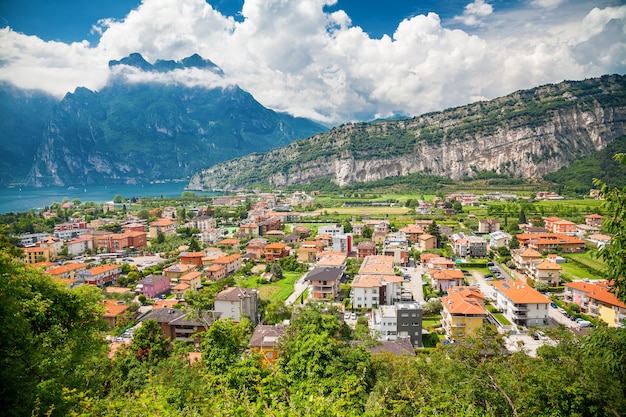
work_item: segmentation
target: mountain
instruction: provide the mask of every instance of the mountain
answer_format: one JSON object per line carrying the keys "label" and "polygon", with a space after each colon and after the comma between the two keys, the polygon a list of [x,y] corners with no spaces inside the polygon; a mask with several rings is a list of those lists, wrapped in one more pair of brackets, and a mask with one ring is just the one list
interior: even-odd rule
{"label": "mountain", "polygon": [[39,146],[42,140],[48,118],[58,101],[53,97],[38,91],[19,89],[7,83],[0,83],[0,132],[2,132],[2,140],[0,140],[0,184],[5,185],[17,182],[22,182],[27,175],[31,167]]}
{"label": "mountain", "polygon": [[304,184],[321,179],[328,179],[341,186],[354,183],[375,181],[390,177],[417,174],[435,175],[456,180],[489,172],[515,177],[534,178],[553,172],[579,158],[604,148],[615,139],[626,134],[626,76],[610,75],[582,81],[567,81],[517,92],[501,98],[427,114],[409,119],[346,124],[315,136],[263,154],[253,154],[203,169],[193,176],[189,184],[189,189],[240,189],[260,184],[268,184],[280,187],[295,184]]}
{"label": "mountain", "polygon": [[618,162],[613,158],[615,154],[626,152],[626,136],[622,136],[609,143],[606,148],[596,151],[589,155],[574,161],[568,166],[562,168],[555,172],[545,175],[544,179],[558,184],[561,189],[559,193],[587,194],[591,188],[595,188],[592,180],[596,178],[613,187],[620,188],[626,187],[626,167]]}
{"label": "mountain", "polygon": [[[210,61],[196,55],[177,61],[157,61],[152,65],[139,54],[108,63],[113,74],[106,86],[98,92],[79,87],[59,102],[46,102],[47,107],[25,99],[26,94],[15,89],[12,96],[2,90],[2,106],[12,110],[10,121],[2,119],[0,123],[6,133],[2,146],[10,151],[0,155],[0,186],[19,184],[36,186],[126,183],[144,183],[157,181],[186,180],[200,168],[254,152],[263,152],[327,130],[324,126],[309,120],[275,112],[262,106],[248,93],[235,85],[229,84],[220,68]],[[211,78],[217,88],[170,81],[189,73],[199,79]],[[26,144],[22,154],[15,156],[22,143]]]}

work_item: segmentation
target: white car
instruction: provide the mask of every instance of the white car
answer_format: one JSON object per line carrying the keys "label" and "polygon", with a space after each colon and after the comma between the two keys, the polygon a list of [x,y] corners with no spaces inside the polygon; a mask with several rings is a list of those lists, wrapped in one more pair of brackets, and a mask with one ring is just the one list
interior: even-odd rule
{"label": "white car", "polygon": [[344,319],[346,320],[350,319],[351,315],[350,312],[346,312],[344,315]]}
{"label": "white car", "polygon": [[350,320],[356,320],[357,318],[357,317],[356,313],[352,313],[350,318],[352,319]]}

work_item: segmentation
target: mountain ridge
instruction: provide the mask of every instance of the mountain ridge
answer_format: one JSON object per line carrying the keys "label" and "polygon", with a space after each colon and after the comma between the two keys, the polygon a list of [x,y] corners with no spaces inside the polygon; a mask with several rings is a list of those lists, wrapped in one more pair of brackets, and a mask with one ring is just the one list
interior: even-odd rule
{"label": "mountain ridge", "polygon": [[[28,105],[25,93],[10,85],[0,85],[4,108],[16,108],[12,115],[14,120],[25,119],[31,125],[19,129],[6,120],[0,122],[6,134],[4,147],[8,151],[0,156],[0,185],[53,186],[127,183],[131,184],[170,180],[187,180],[200,168],[253,152],[266,151],[328,129],[313,121],[276,112],[263,106],[250,94],[228,81],[218,66],[196,54],[178,61],[158,60],[152,65],[139,54],[133,54],[108,64],[113,68],[118,67],[112,74],[107,85],[96,92],[80,86],[57,103],[50,103],[38,116]],[[172,83],[155,81],[154,74],[179,74],[191,70],[192,75],[201,80],[205,74],[211,81],[220,81],[212,87],[175,82],[175,76],[165,78]],[[6,144],[23,144],[21,151],[24,156],[16,159],[15,150]],[[22,113],[32,114],[28,120],[21,117]],[[24,133],[29,133],[29,140],[25,142]]]}
{"label": "mountain ridge", "polygon": [[306,183],[322,178],[329,178],[338,185],[372,181],[394,176],[416,173],[443,176],[457,180],[484,171],[527,178],[538,177],[555,171],[582,156],[603,148],[626,131],[626,77],[619,75],[607,75],[589,80],[561,82],[518,91],[503,97],[431,113],[407,119],[364,123],[348,123],[312,137],[263,154],[253,154],[209,167],[195,174],[188,185],[188,189],[219,189],[236,190],[260,184],[279,187]]}

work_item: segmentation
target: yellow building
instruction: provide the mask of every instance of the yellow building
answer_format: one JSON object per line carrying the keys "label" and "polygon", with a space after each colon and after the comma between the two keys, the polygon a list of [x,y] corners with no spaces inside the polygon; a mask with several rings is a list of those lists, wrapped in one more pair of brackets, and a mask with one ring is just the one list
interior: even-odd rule
{"label": "yellow building", "polygon": [[442,324],[447,334],[450,339],[461,339],[476,332],[483,324],[487,316],[487,312],[484,306],[485,298],[477,287],[456,286],[448,289],[448,296],[442,297],[443,310],[442,311]]}
{"label": "yellow building", "polygon": [[251,352],[262,355],[263,359],[265,365],[270,367],[274,365],[278,356],[278,351],[276,347],[278,341],[285,331],[285,325],[258,325],[250,339],[249,345]]}
{"label": "yellow building", "polygon": [[53,251],[51,247],[27,247],[29,248],[24,248],[25,262],[29,264],[35,264],[42,261],[49,262],[54,255]]}

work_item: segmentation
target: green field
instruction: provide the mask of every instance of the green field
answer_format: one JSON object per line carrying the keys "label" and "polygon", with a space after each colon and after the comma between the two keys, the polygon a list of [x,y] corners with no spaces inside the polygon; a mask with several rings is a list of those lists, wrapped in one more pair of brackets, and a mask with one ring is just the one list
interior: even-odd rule
{"label": "green field", "polygon": [[512,323],[501,313],[492,313],[493,317],[501,324],[505,326],[511,325]]}
{"label": "green field", "polygon": [[258,290],[261,299],[268,299],[271,301],[277,300],[284,301],[293,293],[295,283],[302,275],[301,273],[289,272],[283,272],[284,278],[279,281],[266,284],[262,284],[258,282],[258,276],[253,276],[245,280],[240,281],[239,286],[246,288],[254,288]]}
{"label": "green field", "polygon": [[559,264],[563,267],[562,274],[573,280],[580,280],[585,278],[594,279],[602,279],[603,277],[599,275],[593,273],[588,270],[570,262],[563,264]]}
{"label": "green field", "polygon": [[442,319],[441,315],[436,315],[432,316],[428,316],[423,318],[422,323],[422,327],[426,329],[430,327],[435,326],[441,325],[441,319]]}
{"label": "green field", "polygon": [[564,255],[568,260],[571,259],[578,262],[583,264],[591,268],[601,272],[606,269],[606,264],[600,259],[593,255],[598,252],[592,251],[588,251],[583,253],[569,254]]}

